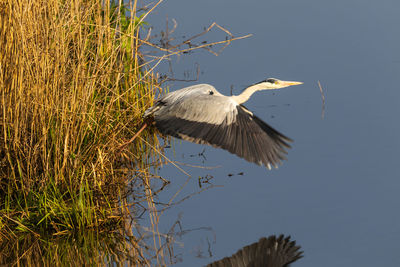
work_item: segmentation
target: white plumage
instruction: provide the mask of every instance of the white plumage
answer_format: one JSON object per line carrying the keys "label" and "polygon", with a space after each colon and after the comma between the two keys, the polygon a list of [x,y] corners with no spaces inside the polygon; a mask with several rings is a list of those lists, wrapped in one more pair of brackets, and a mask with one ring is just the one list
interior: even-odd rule
{"label": "white plumage", "polygon": [[270,169],[272,164],[275,168],[285,157],[286,151],[291,140],[265,123],[242,105],[256,91],[281,88],[302,83],[298,82],[281,81],[271,78],[246,88],[239,96],[225,96],[219,93],[213,86],[206,84],[200,84],[184,88],[170,93],[162,98],[152,107],[145,111],[145,117],[153,117],[156,126],[161,133],[169,135],[189,141],[201,144],[206,144],[226,150],[256,164],[263,165]]}

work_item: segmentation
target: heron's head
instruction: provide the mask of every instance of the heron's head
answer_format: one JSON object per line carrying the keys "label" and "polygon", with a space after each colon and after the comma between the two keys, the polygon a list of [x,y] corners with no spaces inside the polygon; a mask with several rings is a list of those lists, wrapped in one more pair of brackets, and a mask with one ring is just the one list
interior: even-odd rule
{"label": "heron's head", "polygon": [[290,81],[284,81],[274,78],[269,78],[267,79],[255,84],[256,86],[257,84],[260,88],[260,90],[267,89],[278,89],[290,86],[302,84],[302,82]]}

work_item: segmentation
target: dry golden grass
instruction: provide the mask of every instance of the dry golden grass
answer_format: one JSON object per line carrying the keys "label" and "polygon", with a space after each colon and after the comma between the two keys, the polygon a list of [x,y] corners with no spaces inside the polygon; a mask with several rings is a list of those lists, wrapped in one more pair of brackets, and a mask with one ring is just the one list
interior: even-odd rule
{"label": "dry golden grass", "polygon": [[[127,27],[118,19],[118,9],[111,10],[109,2],[102,6],[100,1],[67,1],[63,4],[60,0],[42,1],[20,1],[10,0],[1,6],[1,84],[1,134],[2,160],[1,177],[14,180],[15,189],[25,191],[35,186],[42,186],[51,178],[57,183],[71,183],[71,179],[78,183],[81,177],[90,177],[100,185],[119,175],[114,172],[122,164],[119,152],[115,149],[125,138],[129,138],[136,126],[140,123],[143,110],[152,104],[157,84],[153,73],[146,72],[138,66],[139,46],[134,36],[138,36],[140,26],[134,26],[134,17]],[[123,33],[116,29],[126,27]]]}
{"label": "dry golden grass", "polygon": [[[152,169],[166,159],[160,151],[160,146],[154,132],[146,130],[128,146],[124,146],[142,125],[142,113],[152,105],[156,94],[161,93],[155,68],[164,59],[200,48],[216,53],[210,48],[214,45],[224,44],[221,50],[233,40],[246,37],[234,38],[230,32],[214,23],[203,32],[173,47],[161,47],[150,43],[148,38],[140,39],[143,21],[152,9],[138,11],[137,0],[132,0],[126,7],[118,7],[119,1],[83,0],[2,0],[0,4],[0,249],[0,264],[43,266],[55,261],[58,266],[69,260],[59,258],[67,254],[85,264],[86,257],[96,251],[101,255],[89,263],[95,265],[111,261],[127,262],[131,265],[166,265],[168,252],[173,250],[158,231],[159,216],[153,198],[154,194],[151,179],[157,179],[165,185],[166,181],[160,177],[151,175]],[[146,206],[152,228],[146,235],[137,236],[132,233],[131,213],[139,206]],[[228,40],[212,43],[195,45],[192,40],[211,30],[215,26],[231,36]],[[146,61],[142,58],[140,47],[144,44],[166,54]],[[63,237],[70,239],[74,240],[70,245],[56,241]],[[139,184],[142,192],[132,192],[131,184]],[[77,247],[76,236],[84,239],[82,247]],[[119,241],[128,237],[129,244]],[[144,239],[151,240],[150,245],[144,244]],[[111,249],[117,247],[117,253]]]}
{"label": "dry golden grass", "polygon": [[[99,229],[110,224],[119,225],[125,220],[126,206],[121,201],[126,195],[126,186],[134,176],[131,170],[138,169],[148,177],[150,167],[148,161],[157,162],[158,154],[149,149],[147,143],[157,148],[158,144],[154,134],[146,132],[130,146],[122,151],[118,148],[135,133],[145,109],[152,105],[156,93],[159,89],[156,74],[139,65],[140,53],[139,35],[141,27],[141,21],[136,13],[136,0],[130,6],[132,12],[130,18],[125,8],[118,8],[108,1],[90,0],[63,1],[59,0],[35,0],[29,1],[7,0],[0,3],[0,208],[0,237],[3,242],[17,240],[20,233],[31,235],[39,240],[42,234],[65,235],[92,228]],[[21,251],[16,255],[12,254],[14,259],[30,254],[22,249],[14,250],[7,246],[12,251]],[[145,188],[148,200],[152,194],[150,186]],[[7,263],[6,257],[0,256],[2,263]],[[135,250],[140,254],[140,247]]]}

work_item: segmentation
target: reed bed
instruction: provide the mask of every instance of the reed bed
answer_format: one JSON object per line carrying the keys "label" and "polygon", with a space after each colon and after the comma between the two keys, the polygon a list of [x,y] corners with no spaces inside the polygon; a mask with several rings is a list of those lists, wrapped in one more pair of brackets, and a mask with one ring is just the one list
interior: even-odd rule
{"label": "reed bed", "polygon": [[[174,255],[166,237],[158,232],[159,215],[153,197],[169,182],[151,172],[165,160],[160,143],[151,129],[141,133],[140,138],[130,141],[142,124],[142,115],[162,91],[155,68],[165,59],[201,48],[218,55],[211,47],[222,45],[221,51],[233,40],[247,37],[235,37],[227,30],[214,23],[203,32],[172,47],[167,39],[160,45],[151,44],[149,35],[143,31],[146,17],[162,0],[141,10],[136,0],[124,5],[122,1],[100,0],[2,0],[0,4],[0,265],[63,266],[73,259],[80,265],[102,265],[110,262],[127,263],[133,266],[169,265]],[[230,36],[223,41],[195,44],[194,39],[205,34],[215,26]],[[135,216],[143,211],[147,211],[152,229],[144,233],[136,225]],[[143,44],[164,54],[146,60],[140,52]],[[153,184],[160,184],[156,192]]]}
{"label": "reed bed", "polygon": [[[0,236],[4,253],[0,260],[2,264],[8,263],[7,250],[15,261],[28,253],[20,248],[20,254],[12,255],[19,249],[4,245],[6,241],[20,241],[21,234],[40,239],[44,234],[58,237],[92,229],[100,233],[114,225],[125,225],[127,206],[134,210],[134,203],[126,203],[127,185],[133,179],[142,179],[149,176],[150,170],[149,162],[157,164],[159,157],[155,150],[159,145],[154,133],[144,132],[141,138],[122,150],[121,145],[133,135],[141,123],[144,110],[151,106],[157,92],[161,90],[155,73],[140,65],[141,60],[139,35],[143,22],[141,18],[147,13],[138,9],[136,0],[125,6],[110,1],[88,0],[63,1],[59,0],[8,0],[0,2],[0,204]],[[134,176],[131,169],[140,170],[141,176]],[[149,185],[145,194],[149,199],[152,194]],[[137,254],[142,254],[136,246]]]}

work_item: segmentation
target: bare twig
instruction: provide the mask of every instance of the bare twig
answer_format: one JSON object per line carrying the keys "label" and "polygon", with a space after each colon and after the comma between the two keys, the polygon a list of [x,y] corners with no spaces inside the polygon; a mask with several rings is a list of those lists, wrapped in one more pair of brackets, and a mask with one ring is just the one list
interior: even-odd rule
{"label": "bare twig", "polygon": [[324,119],[325,109],[325,98],[322,86],[321,87],[320,81],[318,81],[318,85],[320,90],[322,101],[322,105],[321,118]]}
{"label": "bare twig", "polygon": [[175,163],[180,165],[194,168],[205,169],[209,170],[216,169],[221,167],[221,165],[215,166],[206,166],[194,165],[181,162],[176,161],[172,161]]}

